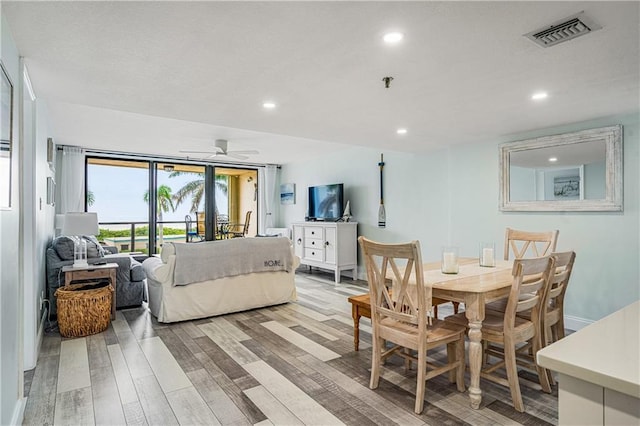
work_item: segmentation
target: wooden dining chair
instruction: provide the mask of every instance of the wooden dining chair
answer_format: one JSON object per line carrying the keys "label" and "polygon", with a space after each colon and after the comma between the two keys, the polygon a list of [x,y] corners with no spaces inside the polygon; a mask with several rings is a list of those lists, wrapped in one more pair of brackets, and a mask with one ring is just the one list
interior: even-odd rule
{"label": "wooden dining chair", "polygon": [[[543,305],[544,314],[543,319],[543,326],[544,338],[542,343],[545,346],[565,337],[564,321],[564,299],[569,280],[571,275],[576,255],[572,250],[566,252],[555,252],[550,254],[555,260],[555,270],[551,279],[551,283]],[[506,308],[506,300],[499,300],[486,305],[485,309],[500,312],[505,312]],[[523,312],[518,315],[529,320],[530,312]]]}
{"label": "wooden dining chair", "polygon": [[513,252],[515,259],[530,257],[541,257],[547,255],[556,250],[557,239],[559,234],[559,230],[543,232],[534,232],[524,231],[506,228],[505,235],[504,256],[504,260],[509,260],[509,253]]}
{"label": "wooden dining chair", "polygon": [[564,314],[564,299],[575,261],[576,254],[573,250],[568,252],[552,253],[552,256],[556,258],[555,267],[555,272],[547,297],[545,318],[544,322],[545,328],[545,343],[552,343],[565,337]]}
{"label": "wooden dining chair", "polygon": [[[516,259],[512,270],[513,280],[505,312],[485,311],[485,318],[482,324],[482,336],[484,352],[481,377],[509,388],[515,409],[520,412],[524,411],[517,369],[517,351],[522,347],[530,346],[534,360],[538,350],[542,348],[542,303],[550,285],[556,258],[549,256],[530,259]],[[551,387],[547,370],[537,365],[531,367],[536,371],[543,391],[550,393]],[[454,324],[468,326],[465,313],[448,316],[445,320]],[[531,312],[530,320],[523,318],[517,314],[527,311]],[[506,370],[507,379],[495,372],[502,368]],[[497,362],[489,363],[491,358],[498,358]]]}
{"label": "wooden dining chair", "polygon": [[[372,345],[370,388],[375,390],[378,386],[381,365],[385,359],[394,354],[404,357],[406,367],[410,368],[413,361],[417,362],[417,378],[415,412],[419,414],[423,409],[426,380],[449,371],[450,382],[456,381],[459,392],[465,391],[464,380],[465,359],[464,342],[465,328],[457,325],[434,319],[430,316],[432,293],[431,286],[425,286],[419,241],[402,244],[386,244],[374,242],[361,236],[359,242],[365,259],[371,303]],[[427,350],[447,345],[447,362],[444,366],[427,363]],[[387,275],[389,269],[394,281],[393,297],[387,285]],[[388,350],[385,342],[389,342],[393,345]],[[412,351],[417,351],[417,357],[413,355]]]}
{"label": "wooden dining chair", "polygon": [[[564,337],[565,335],[563,305],[564,297],[575,259],[575,252],[569,251],[560,253],[552,253],[551,255],[555,260],[554,270],[550,278],[550,284],[542,302],[541,313],[541,344],[539,349]],[[532,369],[536,362],[532,345],[529,345],[519,348],[516,354],[519,364]],[[519,312],[518,316],[531,320],[532,315],[531,311]],[[550,371],[545,369],[551,385],[555,384],[554,378]]]}

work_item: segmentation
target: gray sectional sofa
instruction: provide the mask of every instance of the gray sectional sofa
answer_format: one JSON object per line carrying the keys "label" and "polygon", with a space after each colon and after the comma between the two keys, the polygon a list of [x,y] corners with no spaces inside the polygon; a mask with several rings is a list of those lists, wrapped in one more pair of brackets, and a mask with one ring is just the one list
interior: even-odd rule
{"label": "gray sectional sofa", "polygon": [[[147,300],[146,283],[146,275],[141,264],[127,253],[117,253],[117,247],[102,247],[94,237],[85,237],[87,240],[88,264],[100,262],[118,263],[118,267],[116,275],[116,308],[138,306]],[[64,282],[64,276],[61,271],[62,267],[73,264],[73,240],[65,235],[53,239],[46,251],[46,268],[48,299],[50,300],[51,314],[55,315],[57,311],[55,292]]]}

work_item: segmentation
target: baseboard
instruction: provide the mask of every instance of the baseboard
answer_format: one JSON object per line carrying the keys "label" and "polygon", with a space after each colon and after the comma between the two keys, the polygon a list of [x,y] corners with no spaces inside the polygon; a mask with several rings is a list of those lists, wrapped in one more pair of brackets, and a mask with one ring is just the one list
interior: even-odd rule
{"label": "baseboard", "polygon": [[564,320],[564,324],[566,329],[570,330],[577,331],[593,323],[594,321],[572,316],[565,315]]}
{"label": "baseboard", "polygon": [[26,404],[27,398],[22,398],[19,400],[17,400],[15,406],[10,424],[13,425],[22,425],[23,423]]}
{"label": "baseboard", "polygon": [[39,354],[39,353],[43,339],[44,332],[45,328],[45,323],[47,320],[48,313],[48,309],[46,306],[42,314],[39,325],[37,339],[37,343],[36,354],[40,355]]}
{"label": "baseboard", "polygon": [[35,342],[35,346],[32,358],[24,360],[23,366],[23,370],[26,371],[30,370],[36,367],[37,361],[42,343],[45,329],[45,324],[47,320],[48,308],[45,307],[38,326],[36,338]]}

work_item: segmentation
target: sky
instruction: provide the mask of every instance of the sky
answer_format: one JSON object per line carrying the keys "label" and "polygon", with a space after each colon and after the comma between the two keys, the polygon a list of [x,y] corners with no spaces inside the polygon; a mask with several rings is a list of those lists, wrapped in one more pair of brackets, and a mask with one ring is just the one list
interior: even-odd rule
{"label": "sky", "polygon": [[[148,206],[144,199],[144,195],[148,188],[148,170],[135,168],[98,165],[89,164],[87,171],[87,189],[93,192],[95,200],[94,204],[88,207],[88,211],[97,212],[99,222],[148,222]],[[168,185],[174,194],[187,183],[199,177],[195,175],[186,175],[169,178],[169,173],[160,170],[158,174],[158,185]],[[177,207],[176,212],[169,212],[163,213],[163,221],[177,221],[184,223],[185,215],[190,214],[194,221],[196,216],[189,211],[192,200],[188,199]],[[219,211],[223,212],[227,210],[226,198],[216,190]],[[204,207],[200,206],[197,211],[203,211]]]}

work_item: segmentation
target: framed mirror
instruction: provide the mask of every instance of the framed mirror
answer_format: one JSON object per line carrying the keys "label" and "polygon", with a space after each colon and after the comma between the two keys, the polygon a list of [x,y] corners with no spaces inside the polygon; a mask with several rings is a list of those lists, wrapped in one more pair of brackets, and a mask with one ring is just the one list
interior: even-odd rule
{"label": "framed mirror", "polygon": [[0,161],[0,209],[7,209],[11,208],[11,166],[12,154],[13,94],[13,86],[5,68],[0,61]]}
{"label": "framed mirror", "polygon": [[499,148],[500,154],[500,211],[623,211],[622,150],[622,125],[612,126],[501,144]]}

